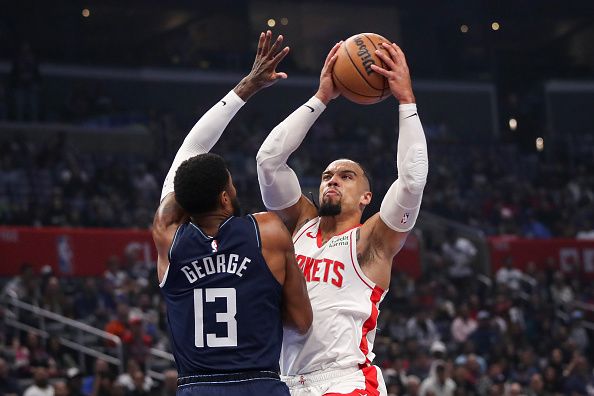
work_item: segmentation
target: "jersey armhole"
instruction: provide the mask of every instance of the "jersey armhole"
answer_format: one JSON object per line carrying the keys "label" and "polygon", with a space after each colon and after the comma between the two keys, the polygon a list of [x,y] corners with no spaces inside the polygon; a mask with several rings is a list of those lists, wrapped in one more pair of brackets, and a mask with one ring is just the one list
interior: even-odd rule
{"label": "jersey armhole", "polygon": [[259,248],[260,252],[262,251],[262,247],[261,238],[259,227],[257,222],[252,214],[248,214],[247,216],[248,216],[253,224],[255,229],[256,240],[258,248]]}
{"label": "jersey armhole", "polygon": [[183,225],[183,223],[179,225],[175,233],[170,247],[168,253],[168,259],[171,266],[173,251],[178,241],[178,236],[179,232]]}

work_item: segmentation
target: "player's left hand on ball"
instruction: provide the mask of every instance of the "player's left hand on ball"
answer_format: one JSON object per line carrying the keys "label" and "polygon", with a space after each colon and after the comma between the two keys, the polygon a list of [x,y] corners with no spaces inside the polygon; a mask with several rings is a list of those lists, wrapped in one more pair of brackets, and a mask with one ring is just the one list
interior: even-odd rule
{"label": "player's left hand on ball", "polygon": [[267,87],[273,84],[280,79],[287,79],[287,74],[283,72],[277,72],[276,68],[289,52],[289,47],[286,46],[280,50],[283,40],[283,36],[279,35],[276,40],[272,44],[272,32],[268,31],[265,33],[261,33],[258,44],[257,54],[251,71],[247,77],[256,87],[261,88]]}
{"label": "player's left hand on ball", "polygon": [[404,54],[398,45],[394,44],[382,43],[383,48],[388,54],[376,49],[375,54],[385,63],[385,69],[374,64],[371,65],[372,70],[377,73],[382,75],[387,78],[391,92],[401,104],[410,103],[415,103],[409,69]]}

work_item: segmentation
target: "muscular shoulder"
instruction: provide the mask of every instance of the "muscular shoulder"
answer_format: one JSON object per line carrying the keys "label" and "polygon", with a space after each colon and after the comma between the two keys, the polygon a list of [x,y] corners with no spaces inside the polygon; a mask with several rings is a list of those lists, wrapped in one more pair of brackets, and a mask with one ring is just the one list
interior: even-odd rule
{"label": "muscular shoulder", "polygon": [[252,214],[257,222],[263,244],[270,248],[284,249],[282,250],[292,249],[292,239],[285,225],[277,214],[270,212],[263,212]]}

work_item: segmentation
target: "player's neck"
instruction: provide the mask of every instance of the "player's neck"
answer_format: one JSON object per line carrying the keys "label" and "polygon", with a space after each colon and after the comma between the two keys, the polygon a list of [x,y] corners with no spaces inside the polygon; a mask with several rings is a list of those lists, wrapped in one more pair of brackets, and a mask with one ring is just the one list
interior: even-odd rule
{"label": "player's neck", "polygon": [[219,227],[225,220],[229,218],[233,214],[222,211],[220,211],[208,213],[205,214],[195,215],[191,217],[192,223],[201,229],[206,235],[210,236],[214,236],[218,233]]}
{"label": "player's neck", "polygon": [[360,217],[356,214],[350,215],[346,215],[343,214],[335,216],[323,216],[321,217],[319,229],[322,234],[322,238],[324,242],[328,240],[332,237],[343,233],[359,225],[360,223]]}

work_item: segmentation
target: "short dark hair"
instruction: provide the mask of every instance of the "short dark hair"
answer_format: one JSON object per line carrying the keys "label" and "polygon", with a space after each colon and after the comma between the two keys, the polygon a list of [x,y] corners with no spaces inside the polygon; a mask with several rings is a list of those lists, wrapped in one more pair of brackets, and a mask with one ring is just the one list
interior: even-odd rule
{"label": "short dark hair", "polygon": [[372,179],[369,173],[365,167],[359,162],[355,161],[360,167],[361,168],[363,172],[363,176],[367,179],[369,186],[369,191],[372,191]]}
{"label": "short dark hair", "polygon": [[176,200],[181,207],[187,212],[193,215],[215,210],[218,204],[218,197],[221,192],[225,190],[229,182],[229,174],[228,169],[224,160],[221,156],[210,153],[205,153],[193,157],[183,162],[179,167],[176,172],[174,180],[174,188]]}

